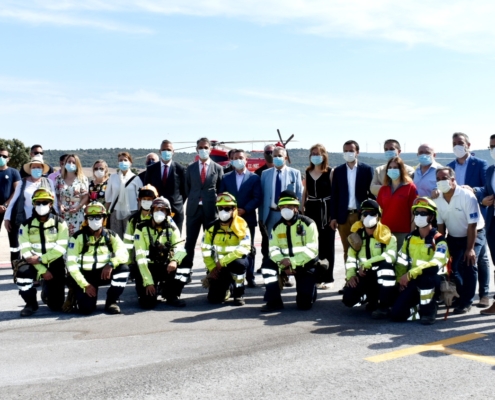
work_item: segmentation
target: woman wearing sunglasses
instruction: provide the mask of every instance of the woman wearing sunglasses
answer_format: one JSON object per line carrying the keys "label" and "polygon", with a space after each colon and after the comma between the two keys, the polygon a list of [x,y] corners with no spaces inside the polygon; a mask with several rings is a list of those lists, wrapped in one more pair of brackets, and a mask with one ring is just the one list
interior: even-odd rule
{"label": "woman wearing sunglasses", "polygon": [[366,310],[372,312],[371,316],[375,319],[383,319],[389,316],[396,290],[396,280],[393,266],[397,257],[397,244],[396,239],[387,226],[382,223],[380,208],[375,200],[367,199],[360,205],[360,220],[353,224],[351,228],[351,235],[347,238],[350,246],[346,263],[346,278],[347,282],[344,288],[343,301],[346,306],[353,307],[359,303],[363,303],[363,297],[367,300]]}
{"label": "woman wearing sunglasses", "polygon": [[97,160],[93,165],[92,169],[93,177],[89,184],[89,201],[97,201],[105,205],[105,194],[110,174],[109,175],[108,167],[107,163],[103,160]]}
{"label": "woman wearing sunglasses", "polygon": [[430,198],[420,197],[413,202],[412,210],[416,229],[406,237],[398,256],[395,269],[399,284],[400,294],[391,311],[391,319],[397,321],[405,321],[409,319],[417,319],[417,311],[419,311],[420,322],[426,326],[435,323],[437,312],[437,300],[440,293],[440,284],[441,278],[439,274],[446,273],[446,267],[449,257],[448,247],[445,237],[436,229],[437,206]]}
{"label": "woman wearing sunglasses", "polygon": [[64,256],[67,250],[68,236],[68,228],[66,222],[57,216],[53,211],[54,196],[52,192],[41,187],[33,193],[32,199],[33,211],[32,216],[21,226],[19,238],[22,258],[25,262],[20,265],[16,275],[16,282],[21,296],[26,304],[20,314],[23,318],[29,316],[38,310],[37,291],[33,285],[34,281],[43,278],[43,284],[42,299],[52,311],[60,311],[64,302],[65,294],[65,265]]}
{"label": "woman wearing sunglasses", "polygon": [[411,212],[411,208],[414,200],[418,196],[416,187],[408,173],[404,162],[398,157],[393,157],[386,163],[386,173],[383,184],[378,192],[377,201],[382,210],[382,223],[390,228],[397,240],[397,248],[400,249],[405,237],[415,228]]}

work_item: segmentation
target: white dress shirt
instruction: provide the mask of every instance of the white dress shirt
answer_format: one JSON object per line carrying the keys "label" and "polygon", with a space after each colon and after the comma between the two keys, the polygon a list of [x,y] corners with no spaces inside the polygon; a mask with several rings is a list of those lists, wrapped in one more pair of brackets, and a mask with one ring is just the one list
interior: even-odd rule
{"label": "white dress shirt", "polygon": [[356,163],[352,169],[351,169],[347,163],[346,164],[347,171],[348,191],[348,199],[349,197],[348,205],[348,209],[351,210],[357,209],[358,207],[355,194],[356,187],[357,165],[357,161],[356,159]]}
{"label": "white dress shirt", "polygon": [[237,190],[239,191],[245,176],[245,170],[239,171],[235,170],[236,184]]}

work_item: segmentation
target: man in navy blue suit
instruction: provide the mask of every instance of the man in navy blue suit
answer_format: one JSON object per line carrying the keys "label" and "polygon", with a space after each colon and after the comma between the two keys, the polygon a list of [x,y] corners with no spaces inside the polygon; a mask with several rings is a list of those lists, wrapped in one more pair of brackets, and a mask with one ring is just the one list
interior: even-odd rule
{"label": "man in navy blue suit", "polygon": [[[244,150],[238,149],[234,151],[232,163],[231,164],[234,169],[234,171],[228,173],[223,176],[220,186],[219,193],[229,192],[237,199],[238,215],[246,221],[250,230],[251,238],[251,246],[254,251],[254,242],[255,228],[257,224],[256,209],[260,206],[262,199],[261,180],[257,175],[249,171],[246,167],[247,159]],[[246,273],[246,279],[249,287],[256,287],[254,275],[254,257],[252,257]]]}
{"label": "man in navy blue suit", "polygon": [[[457,184],[462,186],[469,187],[473,190],[479,203],[481,212],[486,221],[487,215],[487,209],[482,203],[484,195],[484,189],[486,182],[486,175],[488,166],[486,161],[478,158],[470,153],[470,141],[468,135],[459,132],[453,134],[452,138],[453,142],[453,151],[456,156],[455,160],[448,164],[455,172]],[[490,265],[486,250],[486,244],[484,244],[481,249],[477,258],[479,293],[480,300],[477,304],[478,307],[489,307],[489,299]]]}

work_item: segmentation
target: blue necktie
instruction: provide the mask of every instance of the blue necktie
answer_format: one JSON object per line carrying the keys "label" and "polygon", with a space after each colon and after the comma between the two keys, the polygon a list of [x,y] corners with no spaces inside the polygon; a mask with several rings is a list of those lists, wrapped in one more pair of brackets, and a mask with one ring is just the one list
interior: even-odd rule
{"label": "blue necktie", "polygon": [[281,170],[276,170],[277,172],[275,186],[275,204],[277,204],[280,198],[281,190],[281,185],[282,187],[281,180]]}

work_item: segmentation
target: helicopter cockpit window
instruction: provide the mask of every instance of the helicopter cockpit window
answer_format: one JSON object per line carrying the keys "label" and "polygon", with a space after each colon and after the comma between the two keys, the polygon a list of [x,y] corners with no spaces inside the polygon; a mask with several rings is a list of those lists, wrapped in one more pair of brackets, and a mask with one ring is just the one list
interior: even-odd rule
{"label": "helicopter cockpit window", "polygon": [[220,155],[216,155],[210,154],[210,158],[216,163],[225,162],[229,161],[229,160],[228,156]]}

